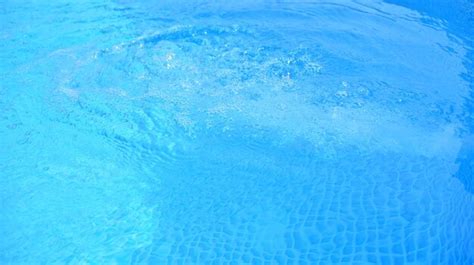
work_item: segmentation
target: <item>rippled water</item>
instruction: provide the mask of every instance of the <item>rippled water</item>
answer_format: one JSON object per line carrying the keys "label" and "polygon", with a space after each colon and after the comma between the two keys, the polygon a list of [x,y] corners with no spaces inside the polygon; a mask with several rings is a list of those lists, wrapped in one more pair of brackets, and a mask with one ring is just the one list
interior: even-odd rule
{"label": "rippled water", "polygon": [[473,68],[474,4],[466,0],[444,1],[375,0],[353,1],[233,1],[225,3],[202,1],[139,1],[117,0],[51,1],[9,0],[0,2],[0,264],[68,263],[73,264],[231,264],[473,264],[474,258],[474,106]]}

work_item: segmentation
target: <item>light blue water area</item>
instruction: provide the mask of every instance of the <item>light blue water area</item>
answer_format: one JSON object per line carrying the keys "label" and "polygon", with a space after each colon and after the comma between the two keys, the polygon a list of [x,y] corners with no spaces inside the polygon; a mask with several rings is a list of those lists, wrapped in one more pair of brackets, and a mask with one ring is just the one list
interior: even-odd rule
{"label": "light blue water area", "polygon": [[474,3],[468,0],[416,0],[247,1],[175,1],[85,0],[81,1],[3,0],[0,5],[0,264],[411,264],[474,264]]}

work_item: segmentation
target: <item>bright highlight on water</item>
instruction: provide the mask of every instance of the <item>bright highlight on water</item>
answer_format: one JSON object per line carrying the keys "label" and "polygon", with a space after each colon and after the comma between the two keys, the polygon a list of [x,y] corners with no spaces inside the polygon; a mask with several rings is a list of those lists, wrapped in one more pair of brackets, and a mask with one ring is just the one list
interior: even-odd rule
{"label": "bright highlight on water", "polygon": [[0,3],[0,264],[468,264],[474,264],[474,2],[467,0],[405,0],[255,1],[85,0],[81,1],[7,0]]}

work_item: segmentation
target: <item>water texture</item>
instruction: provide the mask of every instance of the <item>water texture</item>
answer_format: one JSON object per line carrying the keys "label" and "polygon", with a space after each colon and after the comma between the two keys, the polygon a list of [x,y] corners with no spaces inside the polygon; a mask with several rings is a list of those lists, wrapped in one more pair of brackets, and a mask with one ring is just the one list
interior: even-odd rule
{"label": "water texture", "polygon": [[378,0],[344,1],[170,1],[86,0],[78,1],[7,0],[0,2],[0,264],[465,264],[474,264],[474,3],[465,0],[443,1]]}

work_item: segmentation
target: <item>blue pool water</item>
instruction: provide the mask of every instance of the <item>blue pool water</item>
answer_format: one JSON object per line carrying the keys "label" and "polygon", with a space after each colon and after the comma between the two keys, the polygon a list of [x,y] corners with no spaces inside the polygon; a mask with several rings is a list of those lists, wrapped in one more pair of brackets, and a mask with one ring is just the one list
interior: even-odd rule
{"label": "blue pool water", "polygon": [[85,0],[81,1],[5,0],[0,3],[0,264],[469,264],[474,264],[474,2],[467,0],[375,0],[285,1]]}

